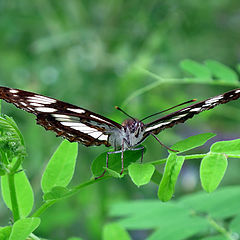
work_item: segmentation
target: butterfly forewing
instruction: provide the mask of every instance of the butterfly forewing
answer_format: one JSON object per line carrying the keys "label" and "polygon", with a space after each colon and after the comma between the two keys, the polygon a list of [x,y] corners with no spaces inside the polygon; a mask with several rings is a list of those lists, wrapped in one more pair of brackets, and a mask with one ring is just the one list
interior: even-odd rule
{"label": "butterfly forewing", "polygon": [[82,143],[87,146],[105,144],[103,145],[109,146],[108,137],[109,132],[110,132],[117,128],[121,128],[121,125],[107,118],[80,107],[51,98],[30,92],[4,87],[0,87],[0,98],[5,100],[26,111],[35,114],[37,117],[37,123],[41,125],[46,129],[55,131],[58,135],[66,138],[70,141],[77,141]]}
{"label": "butterfly forewing", "polygon": [[[226,103],[230,101],[238,99],[240,96],[240,89],[236,89],[195,104],[194,104],[165,116],[147,124],[141,123],[140,125],[134,119],[133,123],[127,126],[119,124],[109,119],[85,109],[51,98],[30,92],[4,87],[0,87],[0,97],[8,102],[12,103],[18,107],[36,115],[37,117],[37,123],[41,125],[46,129],[55,131],[58,136],[62,136],[66,138],[70,141],[77,141],[82,143],[87,146],[103,144],[110,147],[110,143],[114,145],[114,148],[123,147],[125,142],[127,146],[126,148],[132,148],[143,142],[150,133],[157,134],[166,128],[170,128],[179,123],[184,122],[200,112],[213,108],[218,105]],[[141,134],[139,136],[139,130]],[[142,124],[143,126],[139,127]]]}
{"label": "butterfly forewing", "polygon": [[179,123],[182,123],[203,111],[211,109],[220,104],[223,104],[228,102],[234,100],[238,99],[240,96],[240,89],[237,89],[233,90],[206,100],[198,103],[193,104],[187,107],[167,115],[161,118],[147,124],[146,125],[146,133],[144,134],[148,134],[151,132],[155,134],[157,134],[161,131],[167,128],[170,128]]}

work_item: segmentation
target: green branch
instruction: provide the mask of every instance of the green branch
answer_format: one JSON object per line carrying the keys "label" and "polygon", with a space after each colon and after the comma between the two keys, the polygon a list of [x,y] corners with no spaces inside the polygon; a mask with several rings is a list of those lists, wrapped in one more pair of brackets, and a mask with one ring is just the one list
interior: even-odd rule
{"label": "green branch", "polygon": [[[208,153],[204,154],[199,154],[187,155],[183,156],[185,157],[185,160],[196,159],[201,159],[208,155]],[[167,158],[162,159],[149,162],[148,163],[155,165],[163,164],[166,163]],[[226,156],[229,158],[240,158],[240,155],[236,155],[230,154]]]}
{"label": "green branch", "polygon": [[224,236],[227,237],[225,238],[229,240],[233,240],[236,239],[231,236],[231,233],[230,233],[223,227],[218,224],[212,217],[208,216],[207,215],[207,219],[210,224],[213,228],[215,228],[216,231],[220,233]]}
{"label": "green branch", "polygon": [[34,214],[32,214],[32,217],[39,217],[42,213],[46,211],[46,209],[47,209],[59,200],[56,199],[54,200],[49,200],[44,203],[36,210]]}
{"label": "green branch", "polygon": [[10,197],[11,201],[12,211],[14,222],[15,222],[20,219],[20,215],[18,205],[16,192],[15,183],[15,174],[7,174],[9,189]]}
{"label": "green branch", "polygon": [[111,176],[105,176],[97,179],[93,179],[80,184],[74,187],[69,191],[71,192],[67,194],[67,196],[71,196],[77,193],[83,188],[97,182],[111,178]]}
{"label": "green branch", "polygon": [[[64,197],[64,198],[69,197],[76,194],[77,193],[82,189],[94,183],[110,178],[110,176],[106,176],[95,180],[95,179],[90,180],[82,183],[74,187],[71,188],[73,189],[70,189],[69,193],[67,193]],[[32,217],[38,217],[50,207],[55,203],[63,198],[58,198],[60,199],[48,200],[41,205],[35,212],[36,213],[32,214]]]}
{"label": "green branch", "polygon": [[202,79],[198,78],[168,78],[162,77],[145,69],[140,69],[142,72],[156,80],[157,81],[152,82],[149,84],[135,91],[127,98],[125,100],[122,105],[122,106],[126,106],[131,101],[135,98],[145,93],[150,91],[155,88],[163,84],[187,84],[191,83],[215,85],[224,86],[230,86],[239,87],[239,83],[237,82],[233,82],[229,81],[229,82],[221,80],[202,81]]}

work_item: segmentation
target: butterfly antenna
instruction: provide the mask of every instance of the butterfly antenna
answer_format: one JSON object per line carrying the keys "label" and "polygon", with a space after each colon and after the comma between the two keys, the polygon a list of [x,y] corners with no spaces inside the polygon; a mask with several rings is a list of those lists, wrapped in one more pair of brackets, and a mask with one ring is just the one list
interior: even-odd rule
{"label": "butterfly antenna", "polygon": [[187,101],[180,104],[174,106],[165,110],[155,113],[144,118],[139,121],[143,121],[149,118],[159,114],[162,113],[163,113],[170,110],[183,105],[193,102],[197,101],[197,99],[194,99]]}
{"label": "butterfly antenna", "polygon": [[117,106],[115,106],[115,110],[116,109],[120,111],[130,118],[134,120],[135,121],[137,120],[135,119],[131,116],[128,114],[123,110],[119,107]]}

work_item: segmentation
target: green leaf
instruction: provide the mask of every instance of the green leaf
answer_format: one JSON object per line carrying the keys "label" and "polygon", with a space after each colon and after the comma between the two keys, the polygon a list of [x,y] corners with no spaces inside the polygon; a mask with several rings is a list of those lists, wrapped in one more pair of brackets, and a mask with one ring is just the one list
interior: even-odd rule
{"label": "green leaf", "polygon": [[158,192],[158,196],[161,201],[167,201],[171,199],[174,192],[176,181],[184,161],[185,157],[183,156],[177,156],[177,155],[173,153],[169,155],[169,156],[166,163],[162,180],[159,186]]}
{"label": "green leaf", "polygon": [[159,185],[163,175],[164,174],[160,173],[159,172],[156,168],[151,178],[151,181],[157,184],[158,185]]}
{"label": "green leaf", "polygon": [[[24,146],[24,143],[22,135],[13,119],[9,117],[6,115],[2,116],[0,116],[0,128],[2,135],[1,133],[0,139],[1,159],[2,163],[8,164],[8,162],[11,162],[14,157],[16,157],[22,160],[25,156],[26,154],[26,150]],[[8,166],[9,170],[12,166]]]}
{"label": "green leaf", "polygon": [[[181,228],[186,236],[199,232],[204,231],[209,227],[208,223],[205,218],[198,217],[192,214],[192,210],[186,206],[180,206],[174,201],[165,203],[155,200],[147,200],[143,200],[114,204],[111,210],[111,216],[119,219],[118,222],[120,224],[124,227],[129,230],[138,230],[153,229],[157,229],[161,230],[163,236],[170,235],[176,233],[181,232]],[[166,238],[162,237],[158,239],[176,239],[174,238]],[[189,229],[194,229],[190,233]]]}
{"label": "green leaf", "polygon": [[229,141],[223,141],[217,142],[212,145],[210,149],[211,152],[216,153],[222,153],[227,154],[240,155],[240,138],[238,139],[237,139]]}
{"label": "green leaf", "polygon": [[53,187],[50,192],[45,193],[43,197],[43,198],[45,201],[49,200],[60,199],[66,197],[70,192],[70,190],[64,187],[58,186],[57,187]]}
{"label": "green leaf", "polygon": [[12,127],[16,132],[19,138],[22,145],[26,145],[24,143],[24,141],[23,137],[18,127],[13,118],[6,115],[5,114],[5,118]]}
{"label": "green leaf", "polygon": [[240,187],[238,186],[231,186],[227,187],[223,187],[218,189],[210,194],[205,192],[199,192],[195,194],[193,194],[187,195],[181,198],[179,203],[184,207],[188,206],[188,208],[193,209],[194,212],[200,212],[204,214],[205,215],[209,215],[213,218],[218,219],[223,219],[230,218],[235,215],[240,214],[239,202],[240,196]]}
{"label": "green leaf", "polygon": [[117,178],[121,178],[125,175],[124,172],[121,174],[116,171],[113,170],[106,167],[103,167],[104,170],[106,170],[106,174],[107,173],[111,176]]}
{"label": "green leaf", "polygon": [[111,240],[118,239],[125,240],[129,240],[131,239],[127,231],[120,225],[116,223],[105,224],[103,231],[103,240]]}
{"label": "green leaf", "polygon": [[[34,197],[32,188],[26,175],[24,171],[21,171],[14,175],[14,180],[18,205],[20,216],[22,218],[28,216],[32,209],[34,201]],[[12,210],[12,208],[9,190],[8,177],[7,175],[1,177],[1,186],[3,198],[6,205]]]}
{"label": "green leaf", "polygon": [[9,240],[9,237],[11,233],[12,227],[11,226],[7,226],[5,227],[0,227],[0,239],[3,240]]}
{"label": "green leaf", "polygon": [[178,142],[172,146],[171,145],[171,149],[178,150],[179,152],[177,153],[181,153],[192,149],[200,146],[204,145],[207,141],[215,136],[216,136],[216,134],[210,133],[203,133],[201,134],[195,135],[187,138]]}
{"label": "green leaf", "polygon": [[129,174],[132,180],[138,187],[149,183],[154,172],[155,168],[153,165],[148,163],[144,164],[132,163],[128,168]]}
{"label": "green leaf", "polygon": [[199,63],[195,61],[188,59],[187,59],[180,62],[180,67],[187,72],[193,75],[197,78],[203,80],[201,81],[205,81],[211,79],[211,73],[207,67],[202,64]]}
{"label": "green leaf", "polygon": [[217,230],[212,228],[206,216],[210,215],[213,218],[220,222],[224,219],[229,219],[240,213],[239,203],[240,195],[240,186],[228,187],[222,188],[210,194],[205,192],[199,192],[186,195],[177,200],[165,203],[155,200],[143,200],[114,203],[110,209],[110,218],[118,219],[118,223],[128,230],[138,230],[151,229],[149,230],[158,229],[151,236],[146,238],[161,240],[159,239],[188,239],[188,237],[193,236],[191,239],[197,239],[192,235],[199,234],[198,237],[205,236],[207,232]]}
{"label": "green leaf", "polygon": [[5,130],[3,131],[11,132],[11,134],[17,139],[15,140],[19,140],[22,145],[24,145],[24,142],[23,137],[17,125],[13,119],[13,118],[10,117],[6,115],[2,115],[4,116],[0,116],[0,129]]}
{"label": "green leaf", "polygon": [[232,231],[230,232],[238,233],[236,234],[240,235],[240,215],[237,215],[231,222],[229,226],[229,229]]}
{"label": "green leaf", "polygon": [[70,141],[64,140],[57,149],[51,158],[44,172],[41,183],[42,189],[44,193],[51,191],[52,188],[58,186],[65,187],[68,185],[72,178],[74,173],[75,165],[78,152],[78,143],[75,142],[73,143],[68,142]]}
{"label": "green leaf", "polygon": [[237,75],[232,69],[225,65],[219,62],[212,60],[209,60],[205,61],[205,63],[206,67],[207,66],[214,76],[222,80],[230,82],[238,82],[238,77]]}
{"label": "green leaf", "polygon": [[227,166],[227,159],[225,155],[221,154],[211,153],[203,158],[200,168],[200,177],[202,185],[205,191],[210,192],[214,191],[220,183],[225,173]]}
{"label": "green leaf", "polygon": [[[93,175],[93,176],[97,177],[101,175],[103,172],[106,166],[106,160],[107,152],[105,152],[101,154],[92,162],[91,168]],[[110,170],[112,170],[119,173],[121,172],[121,153],[116,153],[114,154],[109,154],[108,169],[107,173],[104,175],[109,175],[109,171],[110,172],[118,177],[115,173]],[[142,150],[126,150],[128,151],[124,151],[124,170],[125,168],[126,170],[130,163],[135,162],[142,156]],[[145,152],[145,147],[144,149],[144,154]]]}
{"label": "green leaf", "polygon": [[[113,204],[110,208],[110,216],[113,217],[125,217],[134,215],[138,213],[145,214],[149,213],[149,208],[153,212],[157,209],[161,207],[165,208],[161,210],[165,211],[168,210],[169,210],[169,204],[167,203],[163,203],[157,200],[148,200],[144,199],[146,200],[142,200],[123,202],[119,202],[113,203]],[[154,227],[156,226],[155,224]]]}
{"label": "green leaf", "polygon": [[[168,239],[181,240],[190,238],[190,237],[199,233],[203,233],[205,231],[209,228],[208,224],[206,220],[196,216],[192,217],[184,218],[182,220],[177,223],[172,221],[172,224],[171,224],[167,226],[159,226],[159,229],[158,229],[146,239],[150,240],[164,240]],[[197,238],[193,238],[191,239],[195,239]]]}
{"label": "green leaf", "polygon": [[21,219],[15,222],[13,226],[11,234],[9,240],[26,240],[27,237],[39,226],[40,222],[40,218],[24,218],[26,219]]}

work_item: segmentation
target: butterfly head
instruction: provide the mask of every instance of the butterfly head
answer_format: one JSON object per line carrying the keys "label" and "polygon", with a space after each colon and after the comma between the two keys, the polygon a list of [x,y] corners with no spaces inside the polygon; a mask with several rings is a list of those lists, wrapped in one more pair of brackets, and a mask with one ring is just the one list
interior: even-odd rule
{"label": "butterfly head", "polygon": [[144,124],[140,121],[136,119],[126,119],[122,124],[122,125],[124,128],[126,132],[128,130],[130,133],[135,134],[136,137],[138,137],[139,133],[143,131],[144,129]]}

